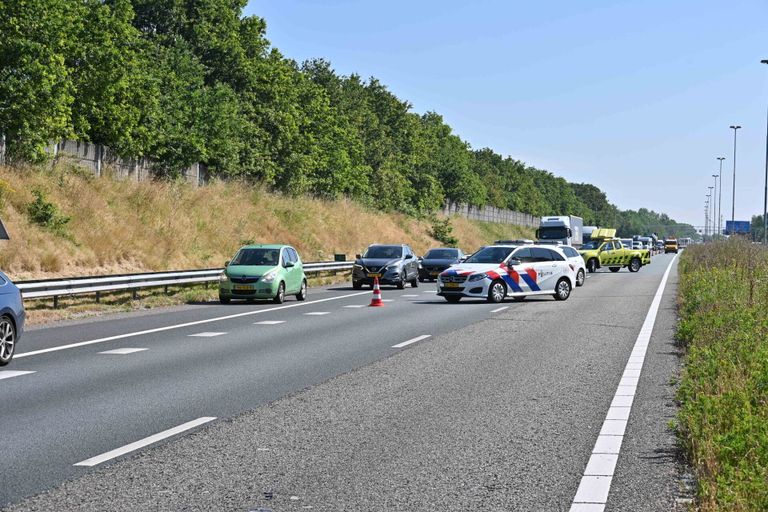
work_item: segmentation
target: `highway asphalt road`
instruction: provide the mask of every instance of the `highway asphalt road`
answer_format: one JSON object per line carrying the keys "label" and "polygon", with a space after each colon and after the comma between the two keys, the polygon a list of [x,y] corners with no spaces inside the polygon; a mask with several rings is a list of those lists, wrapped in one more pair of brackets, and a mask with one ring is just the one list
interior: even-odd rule
{"label": "highway asphalt road", "polygon": [[[315,290],[304,303],[219,306],[207,305],[29,331],[12,365],[0,373],[3,412],[0,418],[0,505],[16,503],[15,510],[336,510],[569,510],[576,495],[630,357],[665,270],[673,257],[658,256],[637,274],[597,272],[564,303],[541,297],[497,306],[476,301],[450,305],[434,295],[434,285],[383,291],[385,308],[367,308],[370,294],[341,287]],[[678,490],[673,437],[665,425],[674,413],[670,380],[678,366],[670,338],[673,327],[676,267],[673,263],[650,341],[616,468],[606,510],[671,510]],[[20,500],[55,486],[51,492]]]}

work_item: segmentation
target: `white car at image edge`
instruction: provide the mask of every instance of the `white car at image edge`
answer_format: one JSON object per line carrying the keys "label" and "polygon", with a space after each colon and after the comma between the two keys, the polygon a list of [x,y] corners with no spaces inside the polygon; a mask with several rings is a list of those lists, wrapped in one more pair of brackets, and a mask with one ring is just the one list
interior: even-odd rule
{"label": "white car at image edge", "polygon": [[437,285],[438,295],[442,296],[449,302],[457,302],[464,298],[478,298],[497,303],[509,297],[519,301],[533,295],[551,295],[557,300],[567,300],[576,281],[577,273],[561,248],[556,246],[539,246],[533,245],[515,246],[495,245],[484,247],[461,263],[450,267],[439,275]]}

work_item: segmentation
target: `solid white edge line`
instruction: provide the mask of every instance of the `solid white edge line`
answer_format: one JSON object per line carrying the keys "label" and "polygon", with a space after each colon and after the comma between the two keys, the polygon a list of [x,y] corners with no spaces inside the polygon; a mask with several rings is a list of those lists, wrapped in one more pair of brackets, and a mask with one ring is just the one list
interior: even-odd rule
{"label": "solid white edge line", "polygon": [[615,393],[572,503],[570,512],[595,511],[604,511],[607,502],[617,461],[619,456],[640,375],[642,370],[642,364],[648,347],[668,278],[677,255],[670,262],[663,275],[636,340]]}
{"label": "solid white edge line", "polygon": [[421,335],[401,343],[392,346],[392,348],[402,348],[411,344],[421,341],[430,337],[432,336],[430,335]]}
{"label": "solid white edge line", "polygon": [[91,467],[147,446],[214,420],[217,417],[202,417],[172,428],[118,448],[90,458],[73,465],[76,466]]}
{"label": "solid white edge line", "polygon": [[190,322],[118,335],[86,341],[73,343],[55,347],[22,353],[14,355],[15,359],[80,347],[95,344],[160,332],[198,325],[270,312],[315,304],[329,301],[370,294],[370,291],[362,292],[327,298],[309,302],[301,302],[262,310],[252,311]]}

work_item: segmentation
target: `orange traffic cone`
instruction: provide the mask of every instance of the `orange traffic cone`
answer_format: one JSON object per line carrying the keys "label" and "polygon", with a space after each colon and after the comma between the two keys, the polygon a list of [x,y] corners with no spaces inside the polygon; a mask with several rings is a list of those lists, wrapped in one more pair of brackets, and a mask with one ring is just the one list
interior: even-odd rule
{"label": "orange traffic cone", "polygon": [[371,307],[380,307],[384,306],[384,304],[381,297],[381,293],[379,285],[378,277],[375,277],[374,280],[373,292],[373,296],[370,304],[368,305]]}

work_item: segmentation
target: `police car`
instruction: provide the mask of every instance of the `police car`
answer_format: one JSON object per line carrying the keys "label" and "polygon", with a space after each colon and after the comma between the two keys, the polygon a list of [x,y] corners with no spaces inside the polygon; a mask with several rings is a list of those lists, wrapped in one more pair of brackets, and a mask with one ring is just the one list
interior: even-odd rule
{"label": "police car", "polygon": [[576,281],[576,272],[569,263],[561,248],[529,245],[495,245],[484,247],[461,263],[454,265],[439,275],[437,284],[438,295],[442,296],[449,302],[458,302],[463,298],[480,298],[495,303],[502,302],[507,296],[519,301],[530,295],[552,295],[557,300],[567,300]]}

